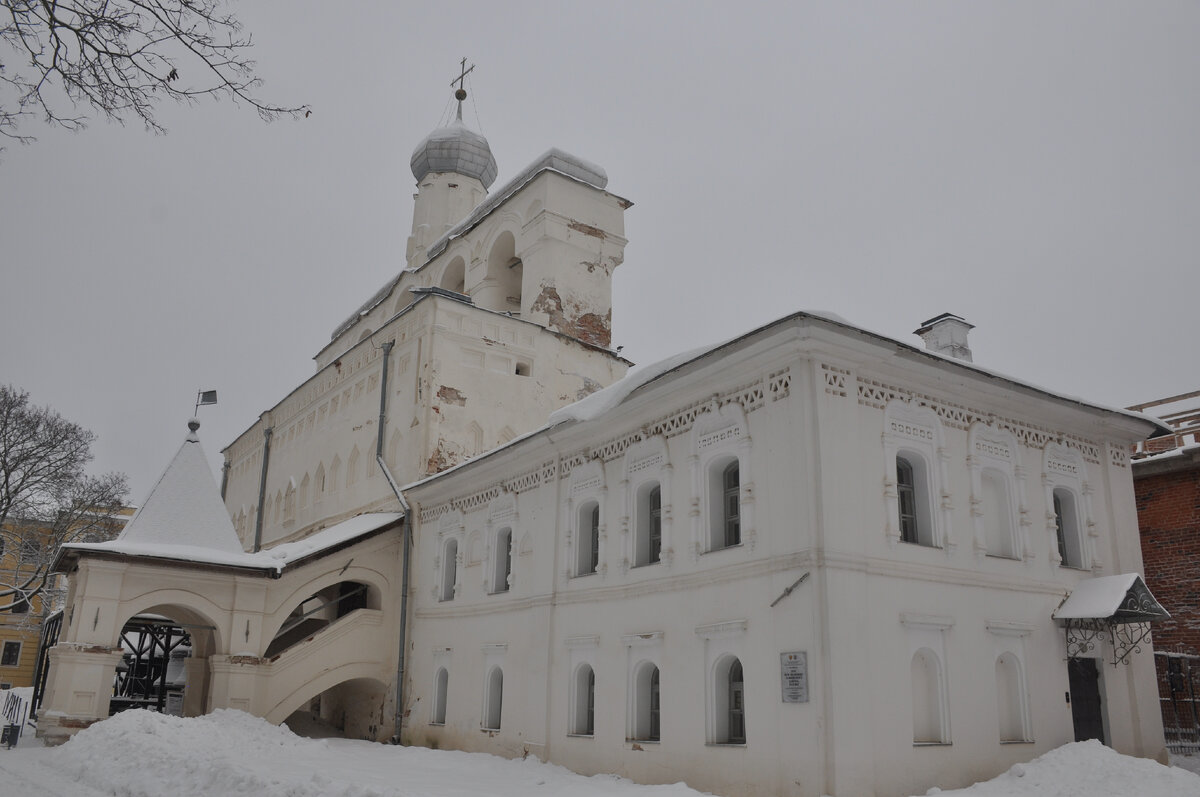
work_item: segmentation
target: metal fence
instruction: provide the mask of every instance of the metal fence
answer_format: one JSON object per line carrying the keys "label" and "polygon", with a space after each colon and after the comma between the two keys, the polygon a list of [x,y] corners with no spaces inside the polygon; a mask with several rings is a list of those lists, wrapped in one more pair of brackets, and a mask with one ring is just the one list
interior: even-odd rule
{"label": "metal fence", "polygon": [[1178,754],[1188,754],[1200,752],[1200,655],[1175,652],[1156,652],[1155,657],[1161,708],[1167,747],[1172,752]]}

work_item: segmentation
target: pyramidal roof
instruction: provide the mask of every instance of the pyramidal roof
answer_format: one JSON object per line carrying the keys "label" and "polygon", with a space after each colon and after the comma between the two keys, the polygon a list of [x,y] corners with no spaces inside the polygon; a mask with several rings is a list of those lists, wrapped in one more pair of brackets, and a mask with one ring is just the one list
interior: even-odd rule
{"label": "pyramidal roof", "polygon": [[119,542],[161,545],[182,545],[240,554],[243,549],[222,500],[196,433],[199,423],[193,419],[189,424],[190,432],[176,455],[163,473],[138,511],[117,537]]}

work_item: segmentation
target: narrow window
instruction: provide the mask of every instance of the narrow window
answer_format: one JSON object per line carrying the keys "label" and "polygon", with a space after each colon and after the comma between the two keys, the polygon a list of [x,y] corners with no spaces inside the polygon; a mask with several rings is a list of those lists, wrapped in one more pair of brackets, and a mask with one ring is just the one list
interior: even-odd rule
{"label": "narrow window", "polygon": [[455,596],[457,565],[457,540],[453,538],[447,541],[443,554],[443,563],[442,584],[440,600],[445,601],[453,600]]}
{"label": "narrow window", "polygon": [[497,532],[494,560],[494,570],[492,590],[493,594],[508,591],[511,572],[511,543],[512,531],[508,527]]}
{"label": "narrow window", "polygon": [[656,485],[649,494],[649,521],[648,552],[647,563],[656,563],[660,560],[662,537],[661,510],[661,488]]}
{"label": "narrow window", "polygon": [[722,479],[723,489],[723,507],[724,548],[740,544],[740,500],[739,463],[735,461],[725,468]]}
{"label": "narrow window", "polygon": [[3,645],[3,650],[0,654],[0,666],[13,667],[18,666],[22,646],[20,641],[5,641]]}
{"label": "narrow window", "polygon": [[934,532],[934,520],[928,468],[924,456],[908,451],[904,451],[897,454],[895,461],[896,471],[897,504],[900,541],[928,547],[938,547]]}
{"label": "narrow window", "polygon": [[1053,492],[1053,508],[1055,516],[1058,549],[1062,567],[1084,568],[1083,548],[1077,509],[1074,493],[1066,488],[1056,488]]}
{"label": "narrow window", "polygon": [[660,706],[660,679],[658,667],[649,662],[643,662],[635,671],[633,695],[633,719],[630,736],[632,740],[660,742],[661,715]]}
{"label": "narrow window", "polygon": [[926,647],[914,653],[911,664],[911,687],[913,722],[913,744],[939,744],[944,743],[941,678],[940,664],[936,655]]}
{"label": "narrow window", "polygon": [[1018,742],[1027,740],[1024,706],[1020,674],[1020,663],[1012,653],[1004,653],[996,659],[995,670],[1000,740],[1004,742]]}
{"label": "narrow window", "polygon": [[745,744],[746,739],[745,730],[743,670],[740,660],[735,657],[728,656],[721,659],[714,668],[714,702],[710,740],[716,744]]}
{"label": "narrow window", "polygon": [[987,551],[987,555],[1007,558],[1018,558],[1015,545],[1008,479],[1004,473],[994,469],[985,469],[981,475],[981,490],[980,503]]}
{"label": "narrow window", "polygon": [[587,664],[581,664],[575,674],[573,709],[570,724],[570,732],[575,735],[590,736],[594,735],[595,675],[593,668]]}
{"label": "narrow window", "polygon": [[649,720],[649,734],[648,739],[652,741],[660,741],[661,732],[660,676],[659,670],[655,667],[651,675],[650,685]]}
{"label": "narrow window", "polygon": [[911,463],[903,457],[897,457],[896,463],[900,537],[902,542],[918,544],[919,540],[914,474]]}
{"label": "narrow window", "polygon": [[589,502],[580,509],[578,520],[578,545],[576,569],[576,576],[593,574],[597,571],[599,556],[599,505],[595,502]]}
{"label": "narrow window", "polygon": [[503,674],[501,668],[497,666],[492,669],[488,677],[484,719],[483,726],[485,730],[499,730],[501,726],[503,688]]}
{"label": "narrow window", "polygon": [[444,725],[446,720],[446,711],[448,684],[448,673],[447,669],[443,667],[438,669],[435,679],[435,684],[433,708],[431,723],[438,725]]}
{"label": "narrow window", "polygon": [[635,549],[634,554],[634,567],[660,562],[662,541],[661,504],[661,488],[657,482],[650,482],[639,488],[637,496]]}

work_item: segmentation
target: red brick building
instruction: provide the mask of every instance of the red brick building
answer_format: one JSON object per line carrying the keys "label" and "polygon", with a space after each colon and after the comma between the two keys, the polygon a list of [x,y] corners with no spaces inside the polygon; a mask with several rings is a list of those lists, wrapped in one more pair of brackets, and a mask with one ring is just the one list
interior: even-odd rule
{"label": "red brick building", "polygon": [[1145,441],[1134,454],[1132,466],[1145,573],[1145,583],[1172,618],[1155,624],[1153,639],[1159,675],[1159,686],[1168,745],[1178,752],[1190,751],[1200,744],[1200,723],[1196,722],[1200,705],[1200,391],[1196,391],[1133,407],[1158,416],[1176,429],[1176,434]]}
{"label": "red brick building", "polygon": [[1200,390],[1132,408],[1158,415],[1178,430],[1176,435],[1157,438],[1144,442],[1135,454],[1132,466],[1147,587],[1173,616],[1155,627],[1154,634],[1155,649],[1174,650],[1181,647],[1190,652],[1200,653],[1200,438]]}

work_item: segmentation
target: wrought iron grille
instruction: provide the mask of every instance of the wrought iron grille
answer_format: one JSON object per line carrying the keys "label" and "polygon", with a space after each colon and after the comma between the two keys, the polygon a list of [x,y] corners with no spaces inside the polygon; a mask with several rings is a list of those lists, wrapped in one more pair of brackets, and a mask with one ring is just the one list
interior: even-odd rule
{"label": "wrought iron grille", "polygon": [[1155,651],[1155,660],[1166,743],[1169,750],[1176,754],[1189,754],[1200,752],[1200,655]]}

